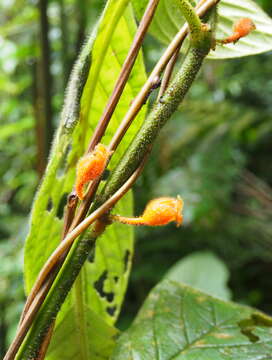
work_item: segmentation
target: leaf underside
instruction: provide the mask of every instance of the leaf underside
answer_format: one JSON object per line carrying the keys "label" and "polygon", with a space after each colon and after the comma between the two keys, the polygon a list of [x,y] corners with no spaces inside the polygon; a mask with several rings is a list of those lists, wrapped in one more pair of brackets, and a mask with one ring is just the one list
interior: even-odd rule
{"label": "leaf underside", "polygon": [[165,278],[178,282],[184,283],[197,289],[205,292],[210,295],[226,300],[230,300],[230,291],[227,286],[227,282],[229,277],[229,272],[225,264],[216,255],[211,252],[205,251],[200,251],[191,254],[183,258],[170,268],[168,272],[166,273]]}
{"label": "leaf underside", "polygon": [[[241,18],[247,17],[253,20],[256,26],[256,30],[246,37],[239,40],[236,44],[218,45],[215,51],[211,51],[208,57],[212,59],[219,59],[241,57],[266,52],[272,50],[272,20],[253,0],[221,0],[217,7],[218,11],[218,22],[216,35],[216,39],[223,39],[231,35],[233,32],[232,28],[234,23]],[[150,33],[164,44],[168,44],[179,30],[184,23],[184,18],[180,9],[179,0],[161,0],[159,4],[158,8],[150,29]],[[133,0],[133,4],[135,8],[137,15],[140,16],[144,10],[147,0]],[[196,4],[196,0],[191,2]]]}
{"label": "leaf underside", "polygon": [[220,300],[187,286],[168,280],[164,280],[151,292],[132,326],[119,339],[113,355],[112,360],[119,360],[123,359],[130,360],[152,360],[156,359],[167,360],[272,360],[272,319],[251,308]]}

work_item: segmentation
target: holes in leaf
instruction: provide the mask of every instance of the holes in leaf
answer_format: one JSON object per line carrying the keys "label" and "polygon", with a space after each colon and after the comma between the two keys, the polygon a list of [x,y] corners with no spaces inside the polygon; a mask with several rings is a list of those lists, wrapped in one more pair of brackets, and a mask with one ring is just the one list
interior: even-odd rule
{"label": "holes in leaf", "polygon": [[53,207],[53,202],[51,196],[48,200],[47,207],[48,208],[46,208],[49,213],[52,209]]}
{"label": "holes in leaf", "polygon": [[64,209],[67,202],[67,199],[68,193],[64,193],[61,198],[60,202],[59,202],[57,210],[56,215],[59,219],[62,219],[64,213]]}
{"label": "holes in leaf", "polygon": [[87,262],[94,263],[95,255],[95,249],[92,249],[89,254],[87,260],[89,261]]}
{"label": "holes in leaf", "polygon": [[272,327],[272,322],[270,318],[264,315],[256,313],[253,313],[250,318],[242,320],[238,324],[240,328],[243,335],[247,336],[249,340],[253,343],[257,342],[257,341],[261,339],[255,334],[253,333],[258,326],[265,327]]}
{"label": "holes in leaf", "polygon": [[124,261],[123,259],[124,263],[124,271],[126,272],[128,269],[128,265],[130,257],[130,251],[128,250],[127,249],[124,257]]}
{"label": "holes in leaf", "polygon": [[107,307],[106,310],[107,311],[109,315],[114,316],[115,312],[117,308],[116,306],[111,306],[113,307]]}
{"label": "holes in leaf", "polygon": [[114,280],[116,284],[117,283],[119,279],[119,277],[118,276],[114,276]]}
{"label": "holes in leaf", "polygon": [[244,320],[243,320],[238,324],[241,330],[241,333],[247,337],[250,341],[250,342],[254,343],[258,341],[259,339],[259,337],[251,332],[255,330],[255,329],[254,325],[253,327],[250,320],[248,319]]}
{"label": "holes in leaf", "polygon": [[57,170],[57,177],[59,178],[63,176],[66,172],[67,166],[67,159],[70,152],[72,148],[71,144],[69,144],[66,148],[66,149],[60,160],[58,169]]}
{"label": "holes in leaf", "polygon": [[114,293],[112,292],[108,292],[104,291],[104,285],[105,281],[107,278],[108,272],[105,270],[99,278],[94,284],[94,286],[95,288],[102,298],[105,298],[108,302],[112,302],[114,299]]}
{"label": "holes in leaf", "polygon": [[113,292],[105,293],[107,292],[104,293],[107,301],[109,302],[113,302],[114,298],[114,293]]}
{"label": "holes in leaf", "polygon": [[107,169],[105,169],[104,173],[103,171],[102,179],[103,181],[107,180],[110,174],[110,171]]}

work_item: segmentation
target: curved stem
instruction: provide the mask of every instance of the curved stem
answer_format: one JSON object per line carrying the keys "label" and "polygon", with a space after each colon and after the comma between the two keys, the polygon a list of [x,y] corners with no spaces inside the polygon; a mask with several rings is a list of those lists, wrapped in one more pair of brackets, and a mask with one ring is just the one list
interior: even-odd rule
{"label": "curved stem", "polygon": [[164,73],[161,84],[157,99],[158,100],[162,97],[168,86],[171,79],[172,74],[177,60],[178,60],[179,55],[180,47],[179,47],[174,54],[167,65],[165,70]]}
{"label": "curved stem", "polygon": [[200,40],[202,31],[202,24],[200,19],[195,10],[188,0],[179,0],[179,5],[180,3],[181,10],[189,26],[191,37],[192,43],[197,42]]}
{"label": "curved stem", "polygon": [[[176,63],[178,59],[181,46],[182,46],[182,41],[179,46],[168,63],[164,72],[164,73],[161,84],[157,99],[160,99],[166,90],[171,79],[172,74]],[[208,0],[200,0],[195,7],[196,14],[198,14],[198,9]]]}

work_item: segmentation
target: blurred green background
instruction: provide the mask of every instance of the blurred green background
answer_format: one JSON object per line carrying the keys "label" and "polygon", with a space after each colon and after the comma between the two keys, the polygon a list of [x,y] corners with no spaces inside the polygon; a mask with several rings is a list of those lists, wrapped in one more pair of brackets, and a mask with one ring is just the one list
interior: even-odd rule
{"label": "blurred green background", "polygon": [[[135,214],[140,214],[148,200],[156,196],[180,194],[185,201],[184,226],[178,229],[171,225],[161,228],[136,228],[136,250],[131,280],[119,324],[124,329],[131,321],[148,292],[165,274],[170,267],[182,258],[196,252],[208,251],[218,256],[230,271],[228,285],[231,291],[233,300],[254,306],[271,314],[272,295],[270,275],[272,271],[272,132],[272,101],[271,52],[261,55],[226,61],[206,61],[201,73],[179,112],[174,116],[162,132],[143,175],[135,187]],[[0,156],[1,160],[0,181],[0,355],[3,355],[14,334],[24,299],[22,271],[24,238],[27,232],[28,217],[34,195],[45,167],[54,130],[57,126],[66,84],[72,66],[86,35],[103,7],[102,0],[29,0],[2,0],[0,4]],[[162,46],[151,37],[147,37],[144,49],[147,71],[151,69],[163,50]],[[272,16],[271,0],[258,0],[259,4]]]}

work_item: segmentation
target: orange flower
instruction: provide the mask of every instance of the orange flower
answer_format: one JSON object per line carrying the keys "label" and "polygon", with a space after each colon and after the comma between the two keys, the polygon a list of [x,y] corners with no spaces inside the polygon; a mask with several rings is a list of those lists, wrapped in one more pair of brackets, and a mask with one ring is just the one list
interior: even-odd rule
{"label": "orange flower", "polygon": [[77,172],[75,188],[78,197],[82,200],[84,197],[84,185],[88,182],[97,178],[102,174],[104,170],[108,160],[111,153],[104,144],[98,143],[93,151],[84,156],[80,158],[77,164]]}
{"label": "orange flower", "polygon": [[251,19],[247,18],[243,18],[238,21],[238,22],[234,24],[233,29],[233,34],[227,38],[223,40],[219,41],[224,44],[233,43],[237,42],[239,39],[246,36],[251,32],[256,29],[256,27],[254,23]]}
{"label": "orange flower", "polygon": [[117,215],[112,215],[111,218],[122,223],[133,225],[139,225],[160,226],[165,225],[172,221],[176,222],[178,227],[180,226],[183,218],[181,213],[183,206],[183,201],[179,197],[175,198],[167,197],[163,197],[152,200],[148,203],[144,211],[142,216],[134,218],[130,218],[124,217]]}

